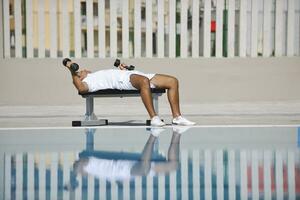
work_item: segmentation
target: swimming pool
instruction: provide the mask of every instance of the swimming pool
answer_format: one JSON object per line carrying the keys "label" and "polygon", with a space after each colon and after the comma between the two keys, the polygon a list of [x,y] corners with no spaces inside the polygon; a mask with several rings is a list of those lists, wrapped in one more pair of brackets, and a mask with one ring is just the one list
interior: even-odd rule
{"label": "swimming pool", "polygon": [[195,127],[191,128],[172,126],[165,128],[133,127],[108,126],[96,128],[56,128],[0,129],[0,199],[137,199],[250,199],[300,199],[300,133],[299,128],[286,126],[278,127]]}

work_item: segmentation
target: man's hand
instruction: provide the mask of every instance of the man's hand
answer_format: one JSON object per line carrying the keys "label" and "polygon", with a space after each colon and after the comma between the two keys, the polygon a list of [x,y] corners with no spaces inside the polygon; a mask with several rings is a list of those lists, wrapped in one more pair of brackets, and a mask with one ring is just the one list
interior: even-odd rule
{"label": "man's hand", "polygon": [[126,65],[125,63],[121,63],[119,66],[119,69],[122,70],[127,70]]}

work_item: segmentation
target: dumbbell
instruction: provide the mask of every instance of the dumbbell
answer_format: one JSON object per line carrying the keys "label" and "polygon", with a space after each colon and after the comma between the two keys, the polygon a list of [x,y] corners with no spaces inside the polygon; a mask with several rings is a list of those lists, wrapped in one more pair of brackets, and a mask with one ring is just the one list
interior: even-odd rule
{"label": "dumbbell", "polygon": [[[119,59],[116,59],[114,63],[115,68],[116,67],[120,67],[119,66],[121,63]],[[134,70],[135,68],[135,66],[132,65],[128,66],[122,66],[128,70]]]}
{"label": "dumbbell", "polygon": [[72,61],[68,58],[64,58],[62,62],[64,66],[69,66],[72,71],[74,72],[78,71],[79,67],[80,66],[76,63],[72,63],[70,64],[67,62],[71,62]]}

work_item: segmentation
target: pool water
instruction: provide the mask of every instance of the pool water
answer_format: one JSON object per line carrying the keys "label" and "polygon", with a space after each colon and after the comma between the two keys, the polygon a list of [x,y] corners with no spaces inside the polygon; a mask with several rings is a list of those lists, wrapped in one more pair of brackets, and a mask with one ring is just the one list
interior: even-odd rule
{"label": "pool water", "polygon": [[300,132],[298,127],[197,127],[190,128],[176,126],[163,128],[106,126],[97,128],[64,128],[0,129],[0,199],[10,200],[15,199],[103,199],[136,199],[166,199],[170,200],[179,199],[209,199],[300,199]]}

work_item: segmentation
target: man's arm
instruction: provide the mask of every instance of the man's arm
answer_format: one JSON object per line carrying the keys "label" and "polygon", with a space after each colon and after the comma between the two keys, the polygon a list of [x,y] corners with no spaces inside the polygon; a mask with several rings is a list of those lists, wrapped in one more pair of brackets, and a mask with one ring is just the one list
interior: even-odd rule
{"label": "man's arm", "polygon": [[73,83],[75,87],[76,87],[80,94],[81,93],[87,93],[88,91],[88,85],[84,82],[76,75],[72,75]]}
{"label": "man's arm", "polygon": [[88,85],[80,79],[79,75],[75,72],[74,72],[70,69],[69,69],[71,73],[72,78],[74,86],[75,86],[79,93],[87,93],[88,91]]}

